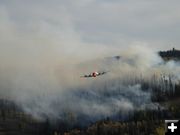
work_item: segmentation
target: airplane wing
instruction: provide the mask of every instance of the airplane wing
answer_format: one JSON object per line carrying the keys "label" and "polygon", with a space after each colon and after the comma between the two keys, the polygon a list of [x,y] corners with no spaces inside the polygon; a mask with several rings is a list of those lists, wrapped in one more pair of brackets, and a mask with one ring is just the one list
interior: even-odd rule
{"label": "airplane wing", "polygon": [[85,75],[80,77],[86,78],[93,77],[91,74],[89,75]]}
{"label": "airplane wing", "polygon": [[98,76],[101,75],[103,75],[107,73],[108,72],[110,71],[105,71],[107,72],[103,71],[105,72],[99,72]]}

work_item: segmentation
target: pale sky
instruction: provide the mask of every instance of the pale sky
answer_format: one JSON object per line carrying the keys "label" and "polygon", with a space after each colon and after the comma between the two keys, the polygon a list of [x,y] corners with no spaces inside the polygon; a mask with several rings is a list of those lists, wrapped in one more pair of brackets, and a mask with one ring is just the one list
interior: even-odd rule
{"label": "pale sky", "polygon": [[[66,40],[80,40],[88,45],[94,44],[98,44],[106,46],[114,46],[120,48],[126,48],[127,46],[131,46],[135,44],[146,44],[156,50],[170,49],[173,47],[180,49],[179,41],[180,43],[180,8],[179,10],[180,0],[11,0],[0,0],[0,34],[9,33],[6,31],[11,31],[15,29],[16,34],[25,35],[29,34],[36,35],[43,33],[47,37],[50,35],[60,40],[62,38]],[[73,47],[72,43],[71,47]]]}

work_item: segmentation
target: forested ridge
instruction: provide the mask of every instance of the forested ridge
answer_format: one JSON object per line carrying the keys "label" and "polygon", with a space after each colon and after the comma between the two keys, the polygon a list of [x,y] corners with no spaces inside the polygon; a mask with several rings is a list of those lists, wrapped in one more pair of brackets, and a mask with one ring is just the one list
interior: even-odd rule
{"label": "forested ridge", "polygon": [[[180,119],[180,82],[174,82],[174,76],[171,74],[162,74],[159,78],[155,73],[148,81],[144,79],[141,75],[134,77],[127,78],[128,81],[124,80],[123,84],[128,86],[140,84],[142,91],[151,93],[150,99],[153,104],[153,109],[146,107],[142,109],[138,108],[138,109],[126,111],[125,119],[121,111],[114,116],[105,118],[91,123],[86,126],[82,126],[77,123],[74,125],[68,126],[74,122],[74,117],[72,113],[64,114],[69,119],[68,123],[65,121],[58,121],[53,122],[47,117],[46,119],[40,120],[25,112],[23,110],[20,106],[9,99],[0,98],[0,135],[163,135],[165,131],[165,119]],[[109,97],[120,94],[125,94],[121,93],[121,89],[117,90],[116,89],[112,91],[105,90],[105,93],[102,92],[103,96]],[[93,98],[87,91],[82,93],[78,93],[79,98]],[[108,89],[106,86],[102,89]],[[118,82],[116,79],[114,83]],[[100,97],[99,101],[102,102]],[[137,104],[143,104],[142,102]],[[117,108],[120,110],[122,108]],[[113,83],[109,85],[113,85]]]}
{"label": "forested ridge", "polygon": [[58,122],[54,125],[47,119],[44,121],[39,121],[35,119],[30,115],[25,114],[16,104],[10,101],[1,99],[0,102],[0,135],[6,134],[7,135],[32,135],[30,134],[37,135],[82,135],[117,135],[121,134],[134,135],[141,135],[152,134],[159,135],[163,134],[164,130],[164,119],[175,119],[180,118],[180,86],[175,84],[175,91],[162,91],[154,92],[151,99],[157,102],[162,106],[154,110],[149,109],[145,110],[137,110],[133,112],[129,112],[127,120],[116,120],[109,118],[104,119],[91,124],[87,127],[82,127],[77,125],[73,127],[69,128],[67,124],[63,122]]}

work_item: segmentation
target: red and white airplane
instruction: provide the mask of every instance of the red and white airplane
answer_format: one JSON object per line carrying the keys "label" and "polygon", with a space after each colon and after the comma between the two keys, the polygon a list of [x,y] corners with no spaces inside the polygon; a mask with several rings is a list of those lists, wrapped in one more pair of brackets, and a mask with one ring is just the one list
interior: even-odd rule
{"label": "red and white airplane", "polygon": [[87,78],[91,77],[95,77],[106,74],[108,72],[92,72],[91,74],[82,76],[81,77]]}

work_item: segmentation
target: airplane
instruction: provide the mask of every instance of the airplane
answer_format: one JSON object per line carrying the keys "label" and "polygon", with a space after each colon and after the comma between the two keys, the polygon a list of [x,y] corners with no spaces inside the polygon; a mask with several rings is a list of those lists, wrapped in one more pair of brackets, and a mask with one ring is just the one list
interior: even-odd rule
{"label": "airplane", "polygon": [[105,72],[92,72],[92,73],[88,75],[80,76],[86,78],[95,77],[106,74],[106,73],[110,71],[105,71],[107,72],[103,71]]}

